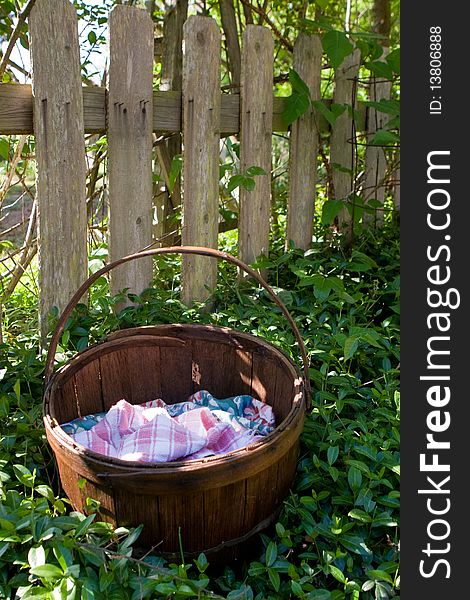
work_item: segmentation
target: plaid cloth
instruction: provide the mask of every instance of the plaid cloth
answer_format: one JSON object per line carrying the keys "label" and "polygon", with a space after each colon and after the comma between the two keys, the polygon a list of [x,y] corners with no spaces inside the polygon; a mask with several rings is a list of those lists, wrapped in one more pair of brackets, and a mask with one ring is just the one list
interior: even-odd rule
{"label": "plaid cloth", "polygon": [[193,395],[185,402],[174,405],[166,405],[163,400],[158,399],[139,405],[133,405],[122,399],[107,412],[87,416],[62,425],[65,432],[70,434],[78,443],[98,453],[125,460],[148,462],[175,461],[179,459],[194,459],[235,450],[250,444],[273,430],[275,424],[272,408],[249,396],[238,396],[222,400],[215,399],[208,391],[202,391]]}

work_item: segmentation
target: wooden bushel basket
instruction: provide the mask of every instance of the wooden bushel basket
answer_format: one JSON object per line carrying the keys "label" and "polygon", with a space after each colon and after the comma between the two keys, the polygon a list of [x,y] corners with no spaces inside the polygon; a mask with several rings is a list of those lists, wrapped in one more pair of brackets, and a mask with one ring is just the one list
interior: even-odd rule
{"label": "wooden bushel basket", "polygon": [[[203,552],[230,560],[237,558],[241,543],[268,526],[277,516],[295,476],[299,440],[309,393],[307,356],[300,334],[289,312],[272,290],[256,272],[231,255],[211,249],[194,247],[175,247],[150,250],[131,255],[109,264],[90,277],[75,294],[61,316],[50,344],[45,371],[44,418],[47,437],[56,457],[62,486],[75,509],[86,512],[86,497],[100,501],[99,517],[116,525],[127,526],[145,525],[138,543],[170,557],[180,553],[180,540],[187,558]],[[134,259],[169,253],[205,255],[232,263],[253,276],[268,293],[289,321],[299,346],[305,372],[303,381],[296,367],[282,352],[260,338],[226,328],[192,324],[182,324],[138,327],[113,333],[105,341],[78,354],[53,373],[54,356],[66,322],[79,300],[96,279],[117,266]],[[276,429],[261,440],[239,450],[203,459],[161,463],[133,462],[110,458],[93,452],[78,444],[61,428],[61,424],[85,415],[106,410],[123,398],[135,404],[161,397],[169,404],[186,400],[191,394],[205,388],[218,399],[247,393],[272,406],[276,417]]]}

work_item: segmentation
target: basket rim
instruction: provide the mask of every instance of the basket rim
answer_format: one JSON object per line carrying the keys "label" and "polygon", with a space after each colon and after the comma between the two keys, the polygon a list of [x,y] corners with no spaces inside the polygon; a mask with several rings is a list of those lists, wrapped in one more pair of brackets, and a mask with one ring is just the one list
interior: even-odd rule
{"label": "basket rim", "polygon": [[[181,471],[198,469],[241,460],[254,453],[273,446],[282,435],[288,430],[300,412],[305,413],[306,399],[304,383],[297,366],[284,351],[263,338],[241,331],[227,327],[209,324],[179,323],[147,325],[124,329],[112,333],[105,339],[76,354],[69,359],[54,372],[47,384],[43,394],[43,420],[47,434],[51,435],[60,446],[84,459],[89,459],[96,463],[132,471],[129,475],[135,474],[154,473],[165,471]],[[189,328],[193,330],[215,330],[228,334],[232,334],[266,346],[286,362],[286,366],[292,370],[295,375],[292,406],[286,416],[272,432],[262,438],[239,449],[198,459],[158,462],[129,461],[97,453],[78,443],[62,429],[61,424],[49,413],[50,396],[60,381],[61,377],[73,366],[85,358],[87,354],[93,354],[97,348],[115,343],[118,334],[120,342],[127,337],[137,337],[149,330],[173,328]],[[172,336],[160,336],[167,339]],[[147,336],[141,340],[149,340]],[[138,335],[136,331],[143,332]],[[158,335],[153,337],[158,340]]]}

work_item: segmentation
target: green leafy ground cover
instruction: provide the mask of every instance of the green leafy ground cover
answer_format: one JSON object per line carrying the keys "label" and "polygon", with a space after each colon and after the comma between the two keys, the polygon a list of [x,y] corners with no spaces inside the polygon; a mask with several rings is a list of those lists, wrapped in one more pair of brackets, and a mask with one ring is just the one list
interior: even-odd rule
{"label": "green leafy ground cover", "polygon": [[[0,349],[0,413],[2,424],[0,436],[0,598],[134,599],[149,598],[307,599],[326,600],[389,598],[399,596],[399,251],[397,230],[388,225],[377,237],[363,234],[349,255],[325,242],[318,242],[306,253],[293,249],[286,252],[276,242],[270,258],[258,265],[269,270],[269,280],[296,320],[309,352],[314,411],[306,418],[296,480],[276,525],[260,536],[259,553],[246,563],[214,570],[203,554],[193,563],[168,564],[156,554],[142,555],[138,546],[138,530],[112,529],[92,514],[87,517],[72,511],[59,486],[55,465],[45,439],[41,416],[44,355],[40,355],[34,326],[35,300],[28,292],[16,292],[7,308],[5,344]],[[169,322],[210,322],[254,333],[279,346],[297,362],[299,354],[287,323],[265,294],[248,282],[237,285],[234,269],[222,264],[213,314],[186,308],[179,303],[179,258],[158,259],[158,289],[152,289],[135,298],[137,305],[114,315],[105,280],[99,280],[92,291],[89,308],[81,304],[67,325],[58,353],[61,360],[102,338],[109,330],[141,324]],[[97,251],[91,263],[92,270],[102,265],[103,254]],[[89,499],[90,512],[97,504]]]}

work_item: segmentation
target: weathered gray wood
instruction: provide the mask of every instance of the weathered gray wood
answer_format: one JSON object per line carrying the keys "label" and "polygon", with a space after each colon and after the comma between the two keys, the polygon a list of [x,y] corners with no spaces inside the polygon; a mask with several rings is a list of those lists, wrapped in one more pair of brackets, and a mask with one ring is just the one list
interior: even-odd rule
{"label": "weathered gray wood", "polygon": [[[350,111],[346,111],[337,118],[333,127],[330,142],[330,158],[332,169],[333,186],[336,199],[347,200],[352,191],[353,172],[355,161],[355,155],[353,123]],[[355,81],[357,77],[360,59],[360,53],[357,49],[346,58],[340,67],[336,70],[333,102],[339,104],[347,104],[351,106],[356,106],[356,86]],[[352,235],[352,223],[351,214],[348,209],[344,207],[338,215],[338,227],[349,239]]]}
{"label": "weathered gray wood", "polygon": [[261,26],[248,25],[243,35],[241,77],[240,124],[240,169],[243,174],[251,165],[263,168],[267,174],[255,177],[255,189],[250,191],[240,187],[239,204],[239,254],[242,261],[250,264],[261,254],[268,255],[269,245],[269,221],[271,202],[271,191],[270,187],[271,175],[272,123],[273,101],[273,57],[274,45],[271,31]]}
{"label": "weathered gray wood", "polygon": [[[379,146],[368,145],[366,149],[365,158],[364,187],[364,198],[365,204],[371,200],[377,200],[383,205],[385,197],[385,192],[387,173],[387,159],[383,148]],[[367,140],[370,142],[378,130],[384,128],[389,120],[389,116],[385,113],[378,111],[370,106],[368,110],[367,131]],[[382,99],[390,99],[391,85],[390,81],[373,77],[369,87],[369,100],[378,102]],[[380,227],[384,219],[384,213],[382,209],[378,208],[372,213],[364,213],[364,222],[368,223],[375,227]],[[384,60],[390,49],[384,46],[382,58]]]}
{"label": "weathered gray wood", "polygon": [[0,84],[0,134],[8,135],[13,134],[33,134],[33,101],[31,85],[25,84]]}
{"label": "weathered gray wood", "polygon": [[[286,247],[288,247],[289,241],[293,241],[296,247],[306,249],[311,245],[313,230],[313,221],[315,201],[316,165],[318,149],[318,133],[313,108],[292,124],[290,138],[289,198],[288,203],[286,240]],[[314,101],[320,99],[320,87],[322,48],[319,36],[311,36],[301,33],[296,41],[294,49],[294,68],[309,88],[311,97]]]}
{"label": "weathered gray wood", "polygon": [[393,197],[395,210],[399,212],[400,210],[400,175],[401,177],[400,171],[400,167],[399,167],[395,170],[394,174],[393,181],[394,196]]}
{"label": "weathered gray wood", "polygon": [[[109,20],[110,34],[110,52],[108,114],[108,165],[109,187],[109,238],[110,260],[114,260],[143,248],[151,243],[152,179],[153,53],[153,23],[147,11],[135,7],[116,5],[111,12]],[[116,293],[124,288],[129,288],[132,293],[140,293],[150,284],[152,277],[152,261],[147,259],[128,263],[113,271],[111,282],[112,293]]]}
{"label": "weathered gray wood", "polygon": [[[184,163],[183,183],[184,187],[182,241],[183,245],[196,245],[216,248],[218,229],[218,199],[220,124],[220,32],[214,20],[208,17],[190,16],[184,26],[184,37],[185,51],[183,65],[183,125]],[[215,261],[205,257],[184,255],[182,266],[182,301],[187,304],[193,301],[205,301],[215,287],[217,275],[217,265]]]}
{"label": "weathered gray wood", "polygon": [[48,329],[47,316],[53,305],[63,309],[87,275],[86,169],[82,99],[77,19],[75,10],[68,0],[38,0],[30,14],[31,55],[33,68],[34,130],[36,139],[37,179],[36,184],[39,214],[38,236],[39,242],[39,315],[41,332],[43,340]]}
{"label": "weathered gray wood", "polygon": [[[24,84],[0,84],[0,134],[33,134],[32,113],[32,101],[31,86]],[[181,131],[181,91],[153,91],[153,131],[158,134],[164,134]],[[101,87],[91,87],[83,86],[85,133],[106,133],[105,89]],[[221,137],[239,133],[239,94],[221,94]],[[285,106],[285,97],[273,97],[273,131],[278,132],[287,131],[281,116]],[[356,125],[357,131],[364,131],[365,125],[365,106],[359,102],[357,108]],[[329,132],[329,125],[321,114],[316,113],[316,118],[318,129],[321,133]],[[327,99],[323,102],[328,106],[332,101]]]}

